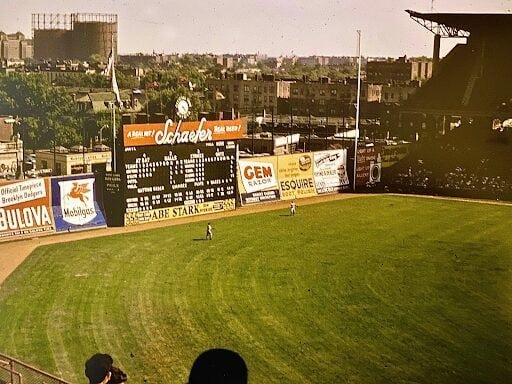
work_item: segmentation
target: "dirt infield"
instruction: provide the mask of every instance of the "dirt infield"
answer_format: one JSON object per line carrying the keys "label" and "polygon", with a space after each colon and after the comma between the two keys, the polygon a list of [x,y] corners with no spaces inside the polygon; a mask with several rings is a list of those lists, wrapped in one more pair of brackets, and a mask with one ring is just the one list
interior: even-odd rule
{"label": "dirt infield", "polygon": [[[195,216],[172,220],[163,221],[128,227],[119,227],[69,233],[8,242],[0,243],[0,285],[14,271],[33,250],[42,245],[75,241],[90,238],[145,230],[155,228],[177,225],[186,223],[204,221],[209,219],[236,216],[258,212],[273,210],[285,209],[289,207],[289,202],[285,201],[278,201],[269,203],[242,207],[232,211],[225,212],[208,215]],[[339,194],[319,196],[311,198],[307,198],[299,200],[298,209],[300,215],[300,205],[306,205],[361,196],[361,194],[345,194]]]}

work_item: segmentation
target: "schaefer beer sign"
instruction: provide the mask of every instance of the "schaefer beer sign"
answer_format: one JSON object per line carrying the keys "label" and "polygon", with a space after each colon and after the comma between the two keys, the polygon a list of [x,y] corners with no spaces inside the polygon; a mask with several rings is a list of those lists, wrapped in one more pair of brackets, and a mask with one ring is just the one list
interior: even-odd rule
{"label": "schaefer beer sign", "polygon": [[11,238],[28,236],[40,233],[46,233],[55,231],[54,220],[50,206],[49,179],[32,179],[26,181],[9,183],[0,185],[0,240],[5,240]]}
{"label": "schaefer beer sign", "polygon": [[188,144],[195,144],[203,142],[240,139],[246,129],[246,123],[243,119],[207,121],[204,117],[201,121],[191,122],[174,122],[170,119],[164,123],[142,124],[132,124],[123,126],[124,147],[142,146],[163,145]]}

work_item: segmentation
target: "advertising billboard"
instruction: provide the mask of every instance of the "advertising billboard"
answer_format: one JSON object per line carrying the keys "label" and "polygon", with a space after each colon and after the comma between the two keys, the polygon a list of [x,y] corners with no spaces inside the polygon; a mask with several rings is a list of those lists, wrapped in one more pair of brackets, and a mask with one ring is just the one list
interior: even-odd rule
{"label": "advertising billboard", "polygon": [[381,155],[382,164],[382,168],[390,167],[391,166],[403,159],[409,155],[410,147],[410,143],[399,143],[401,144],[389,145],[384,145],[379,148]]}
{"label": "advertising billboard", "polygon": [[49,179],[31,179],[18,182],[10,182],[0,185],[0,240],[14,239],[20,237],[28,237],[44,233],[50,233],[55,231],[55,225],[52,211],[50,207],[50,184]]}
{"label": "advertising billboard", "polygon": [[381,154],[375,146],[369,146],[362,148],[358,148],[357,153],[356,178],[356,186],[362,187],[374,184],[380,182],[381,174]]}
{"label": "advertising billboard", "polygon": [[314,152],[314,162],[313,171],[316,189],[317,194],[335,193],[340,191],[349,187],[349,180],[346,167],[347,165],[347,149],[337,149],[339,150],[334,150]]}
{"label": "advertising billboard", "polygon": [[181,218],[191,216],[221,212],[235,209],[235,199],[233,198],[228,199],[192,204],[139,211],[130,211],[125,214],[125,225],[129,226],[134,225],[151,222],[165,220]]}
{"label": "advertising billboard", "polygon": [[238,185],[241,204],[245,205],[273,201],[279,200],[280,196],[277,175],[277,157],[273,156],[267,156],[265,157],[259,157],[241,160],[238,161],[239,171],[239,180]]}
{"label": "advertising billboard", "polygon": [[105,217],[97,202],[97,191],[94,174],[83,174],[79,175],[51,178],[52,200],[52,206],[56,229],[57,232],[97,228],[106,226]]}
{"label": "advertising billboard", "polygon": [[141,124],[131,124],[123,126],[124,147],[137,146],[171,145],[184,144],[195,144],[207,142],[226,140],[234,140],[242,138],[243,133],[246,129],[243,119],[207,121],[204,117],[201,121],[185,122],[174,122],[170,119],[163,123]]}
{"label": "advertising billboard", "polygon": [[298,153],[300,154],[284,155],[278,157],[278,175],[280,194],[281,200],[288,200],[314,196],[316,195],[316,191],[313,173],[313,153]]}
{"label": "advertising billboard", "polygon": [[123,169],[126,184],[124,188],[125,204],[126,208],[124,217],[125,225],[131,225],[192,215],[234,209],[236,193],[236,165],[237,143],[229,138],[241,138],[242,130],[241,120],[207,121],[203,119],[199,122],[181,122],[174,124],[169,120],[164,124],[143,124],[127,125],[123,126],[124,138]]}
{"label": "advertising billboard", "polygon": [[119,172],[106,171],[103,182],[103,203],[105,216],[108,227],[115,227],[124,226],[125,203],[124,192],[124,188],[125,184],[123,176]]}

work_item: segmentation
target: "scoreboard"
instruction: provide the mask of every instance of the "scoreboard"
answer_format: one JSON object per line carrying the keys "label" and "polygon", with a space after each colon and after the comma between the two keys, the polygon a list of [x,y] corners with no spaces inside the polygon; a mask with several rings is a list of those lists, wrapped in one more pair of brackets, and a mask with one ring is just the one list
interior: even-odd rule
{"label": "scoreboard", "polygon": [[125,192],[127,212],[141,211],[173,206],[194,204],[235,197],[236,165],[236,145],[234,141],[224,142],[220,141],[192,145],[135,147],[125,154],[126,188]]}
{"label": "scoreboard", "polygon": [[[237,142],[233,140],[211,140],[175,143],[170,140],[157,143],[151,142],[151,138],[157,130],[151,131],[146,127],[125,127],[125,132],[131,129],[125,136],[125,144],[123,148],[122,170],[125,175],[124,204],[126,208],[124,220],[127,225],[235,209],[236,191]],[[139,130],[140,134],[134,135],[135,128]],[[134,141],[136,145],[125,145]],[[180,134],[184,136],[182,127]],[[201,127],[192,129],[201,130]]]}

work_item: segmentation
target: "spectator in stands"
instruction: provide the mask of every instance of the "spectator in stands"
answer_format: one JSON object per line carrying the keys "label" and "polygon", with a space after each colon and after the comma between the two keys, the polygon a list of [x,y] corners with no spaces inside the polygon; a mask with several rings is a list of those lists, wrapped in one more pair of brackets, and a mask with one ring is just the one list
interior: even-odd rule
{"label": "spectator in stands", "polygon": [[89,380],[89,384],[119,384],[125,382],[127,379],[127,375],[120,369],[114,366],[112,357],[110,355],[106,354],[97,353],[85,362],[85,374]]}
{"label": "spectator in stands", "polygon": [[233,351],[224,349],[210,349],[200,354],[194,362],[189,375],[188,384],[246,384],[248,381],[248,369],[242,357],[237,353]]}

